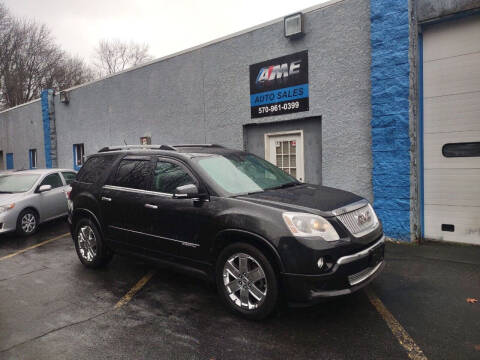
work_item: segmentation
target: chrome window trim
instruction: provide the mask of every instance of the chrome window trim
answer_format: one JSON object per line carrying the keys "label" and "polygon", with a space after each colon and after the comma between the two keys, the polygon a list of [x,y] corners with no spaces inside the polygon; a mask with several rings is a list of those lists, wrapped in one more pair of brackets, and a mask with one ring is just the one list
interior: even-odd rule
{"label": "chrome window trim", "polygon": [[363,199],[358,201],[340,208],[331,211],[332,214],[336,216],[339,215],[354,211],[363,207],[369,204],[368,200]]}
{"label": "chrome window trim", "polygon": [[337,260],[337,265],[342,265],[358,260],[367,256],[374,250],[381,245],[385,243],[385,236],[383,235],[381,239],[371,246],[370,247],[359,252],[354,254],[341,257]]}
{"label": "chrome window trim", "polygon": [[123,187],[111,185],[103,185],[102,189],[107,189],[114,190],[123,191],[142,194],[149,195],[159,196],[164,197],[173,198],[173,194],[145,190]]}
{"label": "chrome window trim", "polygon": [[170,238],[156,235],[137,231],[123,228],[111,225],[108,227],[113,228],[119,230],[131,232],[135,233],[149,236],[166,240],[180,243],[182,245],[192,247],[196,247],[200,246],[199,244],[183,241]]}

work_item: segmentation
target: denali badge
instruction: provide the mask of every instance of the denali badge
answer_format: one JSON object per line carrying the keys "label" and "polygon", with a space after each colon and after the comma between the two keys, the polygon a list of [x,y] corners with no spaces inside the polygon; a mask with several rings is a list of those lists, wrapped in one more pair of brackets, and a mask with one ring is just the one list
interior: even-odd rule
{"label": "denali badge", "polygon": [[357,217],[357,221],[359,226],[361,226],[365,224],[366,223],[370,222],[371,218],[371,215],[369,210],[367,210],[363,213],[360,213]]}

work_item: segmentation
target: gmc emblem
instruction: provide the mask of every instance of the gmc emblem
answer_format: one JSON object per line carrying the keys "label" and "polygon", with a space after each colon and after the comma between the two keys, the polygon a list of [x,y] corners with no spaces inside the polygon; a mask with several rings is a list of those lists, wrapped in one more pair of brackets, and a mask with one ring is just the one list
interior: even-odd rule
{"label": "gmc emblem", "polygon": [[371,215],[369,210],[365,211],[365,212],[358,215],[357,218],[358,225],[361,226],[368,222],[370,222],[371,218]]}

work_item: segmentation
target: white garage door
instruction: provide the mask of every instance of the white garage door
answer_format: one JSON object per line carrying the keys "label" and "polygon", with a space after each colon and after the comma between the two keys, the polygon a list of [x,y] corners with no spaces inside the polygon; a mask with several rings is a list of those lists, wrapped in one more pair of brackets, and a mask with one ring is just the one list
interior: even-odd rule
{"label": "white garage door", "polygon": [[430,26],[424,30],[423,37],[424,110],[424,214],[425,238],[443,240],[467,243],[480,244],[480,16],[475,15],[454,21],[450,21]]}

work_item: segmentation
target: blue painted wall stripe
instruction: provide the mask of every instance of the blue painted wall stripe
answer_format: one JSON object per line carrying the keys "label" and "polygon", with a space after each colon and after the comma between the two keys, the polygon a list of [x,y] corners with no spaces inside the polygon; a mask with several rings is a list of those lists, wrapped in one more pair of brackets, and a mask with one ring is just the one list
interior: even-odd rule
{"label": "blue painted wall stripe", "polygon": [[418,128],[419,146],[419,184],[420,200],[419,198],[420,206],[420,216],[421,238],[424,238],[424,179],[424,142],[423,138],[424,134],[424,125],[423,82],[423,36],[420,32],[418,38],[419,60],[418,82],[419,86],[419,124]]}
{"label": "blue painted wall stripe", "polygon": [[408,0],[370,0],[371,30],[371,85],[372,121],[371,119],[373,165],[372,176],[374,199],[374,206],[384,226],[384,231],[388,236],[403,240],[410,240],[410,149],[409,126],[409,89],[410,83],[409,76],[410,68],[408,54],[410,44],[409,31]]}
{"label": "blue painted wall stripe", "polygon": [[45,160],[45,164],[46,168],[52,168],[51,149],[50,126],[50,118],[49,111],[48,96],[49,90],[43,90],[41,96],[42,116],[43,124],[44,138]]}

